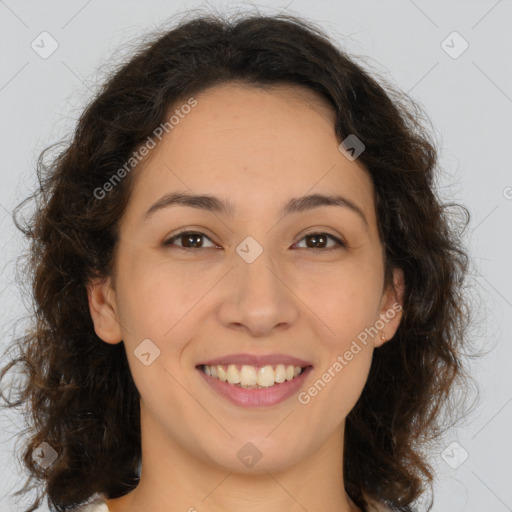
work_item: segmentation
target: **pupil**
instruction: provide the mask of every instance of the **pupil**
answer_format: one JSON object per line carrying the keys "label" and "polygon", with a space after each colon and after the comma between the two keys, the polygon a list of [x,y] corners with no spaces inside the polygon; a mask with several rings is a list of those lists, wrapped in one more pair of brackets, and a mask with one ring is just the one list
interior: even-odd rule
{"label": "pupil", "polygon": [[185,240],[186,240],[185,246],[188,247],[190,246],[189,243],[194,246],[194,242],[197,242],[199,245],[199,240],[201,236],[202,235],[196,234],[190,234],[185,236]]}
{"label": "pupil", "polygon": [[[317,240],[320,239],[324,241],[325,241],[325,237],[322,235],[311,235],[308,237],[311,241],[311,239]],[[313,247],[317,248],[318,246],[318,244],[314,244]],[[322,242],[320,242],[320,243],[323,247]]]}

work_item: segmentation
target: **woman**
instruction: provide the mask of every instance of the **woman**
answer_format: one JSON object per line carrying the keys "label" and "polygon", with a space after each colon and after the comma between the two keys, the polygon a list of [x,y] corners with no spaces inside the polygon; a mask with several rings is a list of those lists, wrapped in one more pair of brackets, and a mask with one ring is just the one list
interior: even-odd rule
{"label": "woman", "polygon": [[20,364],[29,377],[15,405],[29,404],[34,429],[24,453],[24,463],[56,510],[133,511],[255,510],[410,511],[434,477],[422,448],[441,431],[440,413],[456,383],[468,380],[461,356],[468,319],[462,288],[468,259],[434,190],[436,151],[423,125],[420,109],[391,88],[388,92],[313,25],[295,17],[252,15],[233,21],[210,15],[186,20],[142,48],[108,80],[80,118],[73,140],[49,166],[40,161],[39,209],[25,227],[17,224],[32,241],[29,264],[36,306],[34,328],[19,340],[19,354],[3,371]]}

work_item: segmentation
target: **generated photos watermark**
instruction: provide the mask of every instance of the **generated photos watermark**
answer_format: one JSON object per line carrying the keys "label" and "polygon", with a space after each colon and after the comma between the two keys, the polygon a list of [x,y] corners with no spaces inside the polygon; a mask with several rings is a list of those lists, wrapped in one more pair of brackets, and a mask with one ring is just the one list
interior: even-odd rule
{"label": "generated photos watermark", "polygon": [[318,393],[324,389],[328,383],[338,375],[354,358],[362,349],[360,343],[366,346],[368,342],[369,337],[374,337],[383,329],[385,325],[395,317],[403,308],[397,301],[393,306],[380,316],[373,326],[366,328],[357,336],[357,340],[353,340],[349,349],[345,351],[343,355],[338,355],[335,362],[322,374],[320,378],[316,380],[314,384],[305,391],[300,392],[297,396],[299,403],[303,405],[310,403],[312,398],[318,395]]}
{"label": "generated photos watermark", "polygon": [[161,142],[164,133],[169,133],[186,115],[190,113],[192,108],[198,104],[197,100],[192,97],[179,108],[175,109],[174,113],[170,116],[168,120],[158,126],[152,133],[153,136],[148,136],[145,143],[140,146],[138,150],[134,151],[130,157],[123,166],[118,169],[102,186],[94,189],[94,197],[99,200],[103,199],[126,175],[130,173],[133,168],[145,157],[149,154],[150,150],[156,147],[157,143],[153,138],[157,138]]}

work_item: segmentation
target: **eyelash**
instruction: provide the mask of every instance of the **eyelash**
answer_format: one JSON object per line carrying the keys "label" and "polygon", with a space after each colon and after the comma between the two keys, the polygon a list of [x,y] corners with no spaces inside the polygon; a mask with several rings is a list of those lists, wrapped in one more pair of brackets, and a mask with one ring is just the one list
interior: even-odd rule
{"label": "eyelash", "polygon": [[[308,237],[322,235],[324,235],[337,243],[339,247],[332,247],[319,249],[311,248],[306,248],[307,250],[314,251],[324,251],[322,252],[344,248],[348,246],[342,241],[333,235],[323,232],[312,232],[303,236],[303,237],[299,242],[303,240]],[[208,236],[203,233],[196,231],[188,231],[184,230],[174,235],[163,243],[163,245],[168,247],[172,246],[174,241],[184,235],[199,235],[207,238],[214,243]],[[209,249],[206,247],[202,247],[194,249],[185,247],[175,246],[175,248],[183,250],[194,250]]]}

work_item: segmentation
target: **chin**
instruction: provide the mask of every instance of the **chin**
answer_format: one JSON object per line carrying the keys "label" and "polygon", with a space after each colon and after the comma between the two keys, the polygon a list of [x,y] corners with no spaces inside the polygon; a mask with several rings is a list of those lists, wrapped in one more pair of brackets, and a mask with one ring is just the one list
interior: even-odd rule
{"label": "chin", "polygon": [[[258,435],[237,436],[227,442],[221,442],[217,443],[218,450],[210,454],[211,463],[237,473],[246,474],[254,474],[279,471],[287,469],[299,460],[301,455],[299,447],[305,443],[303,439],[285,444],[282,440],[282,436],[271,439],[268,433],[272,431],[267,425],[266,431]],[[209,449],[211,450],[211,443]]]}

